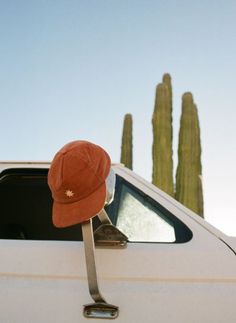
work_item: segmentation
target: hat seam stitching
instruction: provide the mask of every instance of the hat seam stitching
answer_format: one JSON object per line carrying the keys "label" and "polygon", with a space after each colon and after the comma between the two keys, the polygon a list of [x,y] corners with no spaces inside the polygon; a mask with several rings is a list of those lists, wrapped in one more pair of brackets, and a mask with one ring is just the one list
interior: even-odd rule
{"label": "hat seam stitching", "polygon": [[[83,157],[82,155],[81,158],[88,166],[90,170],[91,170],[98,180],[101,180],[101,178],[96,174],[94,170],[91,166],[91,165],[87,163],[87,162]],[[105,152],[106,159],[108,156]],[[109,173],[108,173],[106,177],[107,177]]]}
{"label": "hat seam stitching", "polygon": [[[86,163],[90,170],[91,170],[98,180],[101,180],[101,178],[96,174],[94,170],[91,166],[84,158],[80,152],[79,154],[81,159]],[[104,153],[105,156],[107,157],[105,158],[109,160],[109,157],[105,151],[103,149]],[[72,146],[67,152],[68,152],[74,149]],[[65,165],[63,165],[63,176],[64,174],[64,169]],[[107,177],[109,173],[108,173],[106,177]]]}

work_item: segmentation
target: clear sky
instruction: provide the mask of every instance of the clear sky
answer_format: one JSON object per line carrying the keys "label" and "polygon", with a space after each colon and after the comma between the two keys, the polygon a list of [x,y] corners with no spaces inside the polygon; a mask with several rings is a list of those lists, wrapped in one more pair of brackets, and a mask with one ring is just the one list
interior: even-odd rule
{"label": "clear sky", "polygon": [[210,0],[200,1],[178,0],[30,0],[0,0],[0,107],[1,115],[0,138],[0,160],[51,160],[59,148],[71,140],[84,139],[94,142],[104,147],[110,154],[114,162],[119,162],[123,118],[126,113],[132,113],[134,122],[134,171],[150,181],[152,162],[151,157],[152,135],[151,121],[154,104],[155,87],[161,81],[163,73],[170,72],[172,79],[174,108],[174,154],[175,168],[177,163],[177,146],[181,106],[181,97],[184,92],[191,91],[198,108],[201,129],[203,178],[206,220],[228,234],[236,236],[236,210],[234,202],[236,198],[236,150],[235,146],[236,132],[236,0]]}

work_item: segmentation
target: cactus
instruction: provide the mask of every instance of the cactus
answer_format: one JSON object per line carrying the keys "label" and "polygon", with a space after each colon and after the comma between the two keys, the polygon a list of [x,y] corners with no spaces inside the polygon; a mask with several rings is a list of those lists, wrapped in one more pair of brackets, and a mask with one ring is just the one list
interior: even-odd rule
{"label": "cactus", "polygon": [[197,107],[194,103],[192,94],[188,92],[183,94],[182,99],[182,113],[180,123],[178,154],[178,163],[176,175],[176,194],[175,196],[177,200],[193,211],[203,217],[203,204],[202,177],[201,154],[200,131]]}
{"label": "cactus", "polygon": [[[172,91],[171,78],[170,74],[167,73],[163,75],[163,80],[162,78],[163,83],[167,85],[169,93],[169,102],[170,106],[171,120],[172,122]],[[172,127],[171,128],[172,130]]]}
{"label": "cactus", "polygon": [[173,171],[172,146],[172,98],[171,79],[168,73],[163,76],[163,83],[159,84],[156,89],[156,94],[154,110],[152,119],[153,131],[153,144],[152,148],[153,164],[152,183],[154,184],[167,193],[174,197]]}
{"label": "cactus", "polygon": [[120,158],[121,163],[125,165],[127,167],[132,170],[133,164],[133,154],[132,131],[133,123],[131,114],[126,114],[124,118],[123,129],[122,137],[121,156],[121,160]]}

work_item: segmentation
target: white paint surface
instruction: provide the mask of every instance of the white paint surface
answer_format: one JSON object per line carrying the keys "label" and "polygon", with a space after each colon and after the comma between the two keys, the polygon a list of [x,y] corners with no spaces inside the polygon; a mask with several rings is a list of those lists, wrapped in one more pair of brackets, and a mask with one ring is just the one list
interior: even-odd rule
{"label": "white paint surface", "polygon": [[[233,245],[233,239],[229,239],[222,233],[211,226],[162,192],[152,186],[129,171],[119,166],[115,166],[115,171],[161,204],[187,225],[193,233],[193,238],[189,242],[181,244],[147,243],[129,243],[127,249],[122,250],[108,249],[96,249],[97,268],[101,291],[108,302],[119,306],[121,312],[115,322],[128,323],[154,323],[158,322],[173,323],[202,323],[231,323],[236,321],[236,258],[233,252],[221,239],[226,240]],[[91,299],[88,292],[83,242],[0,240],[0,322],[7,323],[43,323],[54,323],[103,322],[99,320],[84,318],[82,312],[84,304],[91,303]]]}

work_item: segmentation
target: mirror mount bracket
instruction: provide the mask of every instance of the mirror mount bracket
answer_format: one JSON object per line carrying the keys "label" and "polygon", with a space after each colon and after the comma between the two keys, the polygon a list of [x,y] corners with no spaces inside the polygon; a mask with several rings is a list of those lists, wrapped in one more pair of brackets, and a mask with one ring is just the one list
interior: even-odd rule
{"label": "mirror mount bracket", "polygon": [[95,245],[100,247],[117,248],[123,248],[127,247],[127,243],[128,239],[120,230],[113,225],[111,224],[102,224],[95,230],[94,235]]}
{"label": "mirror mount bracket", "polygon": [[92,226],[92,218],[82,223],[82,230],[84,242],[85,254],[87,274],[89,292],[91,296],[95,303],[84,305],[83,315],[87,318],[94,318],[113,319],[117,318],[119,313],[119,309],[116,305],[112,305],[106,302],[99,289],[96,268],[95,256],[94,251],[94,240]]}

